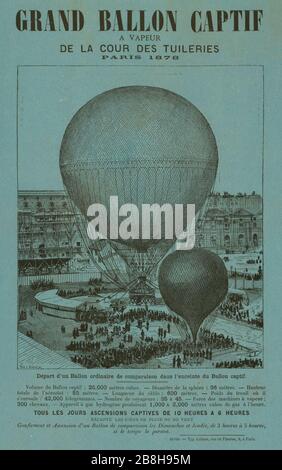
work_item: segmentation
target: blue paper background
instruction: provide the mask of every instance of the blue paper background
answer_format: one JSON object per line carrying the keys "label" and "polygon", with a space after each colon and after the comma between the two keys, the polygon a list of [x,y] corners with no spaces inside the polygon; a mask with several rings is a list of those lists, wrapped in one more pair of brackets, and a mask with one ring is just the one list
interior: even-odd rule
{"label": "blue paper background", "polygon": [[[177,9],[188,18],[193,9],[231,9],[264,8],[263,27],[261,33],[206,33],[200,36],[191,33],[182,21],[178,32],[166,35],[165,43],[219,43],[222,51],[218,54],[187,54],[181,61],[181,65],[198,66],[231,66],[206,73],[207,89],[202,78],[201,89],[197,91],[197,75],[200,69],[178,68],[167,68],[165,63],[151,66],[146,60],[143,68],[131,62],[129,67],[121,65],[102,68],[98,57],[76,54],[63,55],[59,53],[59,43],[72,43],[102,42],[94,22],[98,8],[116,8],[116,2],[83,0],[77,1],[60,0],[60,8],[81,8],[88,16],[85,33],[19,33],[15,27],[15,12],[21,8],[58,8],[58,2],[19,0],[11,2],[7,1],[2,2],[1,31],[1,170],[0,174],[1,208],[1,266],[0,275],[1,297],[1,418],[0,447],[5,448],[39,449],[44,448],[70,449],[89,448],[173,448],[164,436],[155,440],[144,435],[137,440],[126,436],[109,437],[102,432],[76,431],[17,431],[15,423],[20,421],[22,411],[16,407],[16,389],[33,380],[34,372],[16,370],[17,290],[17,236],[16,219],[17,195],[17,66],[22,65],[98,65],[91,68],[91,74],[77,67],[74,71],[61,68],[41,79],[42,69],[28,69],[30,83],[27,95],[33,102],[18,104],[26,112],[38,111],[38,122],[30,121],[30,130],[26,128],[29,119],[19,126],[19,133],[27,132],[19,150],[19,177],[23,188],[28,188],[30,180],[37,187],[43,187],[36,180],[39,173],[46,175],[46,187],[57,188],[57,182],[53,170],[49,172],[49,157],[53,167],[60,131],[51,116],[40,148],[41,134],[33,135],[41,131],[40,116],[53,110],[53,100],[57,100],[56,119],[62,130],[77,107],[98,92],[112,87],[136,82],[162,86],[188,95],[189,83],[185,80],[188,75],[196,102],[214,127],[225,133],[219,116],[229,115],[224,103],[232,103],[231,92],[243,97],[250,92],[255,95],[264,85],[264,142],[260,134],[256,142],[248,131],[252,127],[244,99],[238,102],[242,116],[242,139],[245,143],[243,159],[241,143],[236,143],[236,147],[228,149],[228,139],[233,140],[228,127],[225,147],[220,152],[227,150],[231,162],[222,171],[219,189],[224,189],[223,182],[228,175],[231,192],[236,180],[232,181],[236,166],[234,162],[235,148],[240,152],[240,163],[247,166],[241,182],[243,188],[255,189],[249,171],[260,172],[259,167],[252,169],[252,151],[259,152],[262,144],[264,148],[264,269],[265,365],[263,370],[246,371],[249,383],[267,385],[267,408],[254,411],[255,421],[267,423],[266,431],[258,430],[255,443],[242,441],[241,448],[281,448],[282,422],[281,409],[282,361],[281,270],[281,172],[281,91],[282,75],[281,26],[282,6],[276,0],[260,1],[255,0],[195,1],[185,2],[178,0],[171,2],[161,1],[121,1],[121,8],[170,8]],[[236,65],[264,66],[264,79],[262,84],[260,68],[232,68]],[[175,443],[176,448],[201,448],[200,444],[184,444]],[[217,86],[210,91],[210,81],[213,73],[219,77]],[[107,42],[118,40],[117,33],[108,33]],[[240,74],[241,87],[238,91],[238,83],[230,78]],[[68,100],[68,93],[75,89],[78,95]],[[218,444],[209,444],[203,448],[219,448]],[[224,443],[221,448],[232,448],[234,444]],[[206,101],[206,95],[212,91],[213,95]],[[41,150],[44,160],[38,158]],[[65,102],[58,102],[60,95]],[[214,115],[215,105],[219,114]],[[20,67],[19,78],[24,69]]]}

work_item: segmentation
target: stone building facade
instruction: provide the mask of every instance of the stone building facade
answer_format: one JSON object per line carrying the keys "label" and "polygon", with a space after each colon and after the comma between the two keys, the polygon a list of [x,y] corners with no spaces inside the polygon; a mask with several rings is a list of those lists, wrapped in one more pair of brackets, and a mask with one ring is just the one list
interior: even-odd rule
{"label": "stone building facade", "polygon": [[249,195],[243,194],[232,195],[225,193],[223,194],[214,194],[210,196],[204,209],[198,219],[196,231],[196,235],[197,245],[219,252],[244,252],[250,250],[261,250],[262,246],[263,226],[263,213],[262,200],[261,196],[254,193]]}
{"label": "stone building facade", "polygon": [[[18,200],[18,250],[19,270],[20,274],[45,273],[51,270],[55,273],[69,272],[70,264],[75,257],[86,258],[88,257],[73,209],[64,191],[50,191],[19,191]],[[262,214],[262,197],[254,193],[249,195],[245,194],[232,195],[225,193],[223,194],[212,194],[208,199],[197,221],[196,234],[196,242],[198,246],[202,246],[217,252],[236,252],[261,249],[263,225]]]}

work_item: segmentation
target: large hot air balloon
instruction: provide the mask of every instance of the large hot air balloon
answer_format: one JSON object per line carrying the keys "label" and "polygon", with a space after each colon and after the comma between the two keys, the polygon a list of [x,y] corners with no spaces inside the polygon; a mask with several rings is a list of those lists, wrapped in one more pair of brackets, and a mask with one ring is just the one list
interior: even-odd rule
{"label": "large hot air balloon", "polygon": [[224,299],[228,290],[228,276],[226,268],[223,262],[219,256],[209,251],[202,248],[195,248],[192,250],[177,250],[167,256],[162,262],[159,269],[159,286],[161,294],[167,306],[176,313],[185,319],[189,326],[195,343],[197,334],[202,323],[208,316]]}
{"label": "large hot air balloon", "polygon": [[[85,217],[89,206],[95,203],[103,204],[109,210],[110,196],[118,196],[120,205],[134,203],[141,212],[141,204],[195,204],[196,212],[202,207],[214,183],[218,162],[217,145],[211,128],[202,113],[192,104],[183,97],[164,89],[154,87],[130,86],[110,90],[93,98],[78,110],[68,125],[62,140],[60,154],[60,168],[64,184],[71,199]],[[156,245],[156,240],[131,239],[127,240],[118,239],[113,244],[115,248],[129,264],[135,259],[146,259],[145,253]]]}

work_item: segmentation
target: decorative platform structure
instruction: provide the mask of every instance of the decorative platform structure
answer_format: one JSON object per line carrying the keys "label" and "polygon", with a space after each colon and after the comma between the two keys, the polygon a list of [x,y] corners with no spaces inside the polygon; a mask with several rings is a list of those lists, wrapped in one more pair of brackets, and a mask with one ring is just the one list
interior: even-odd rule
{"label": "decorative platform structure", "polygon": [[50,289],[50,290],[39,292],[35,295],[36,307],[41,313],[69,320],[71,319],[75,320],[77,311],[87,311],[93,307],[100,311],[102,311],[110,309],[114,303],[118,302],[124,298],[126,293],[125,292],[110,294],[111,295],[105,294],[94,296],[82,295],[69,298],[65,298],[60,296],[57,289]]}
{"label": "decorative platform structure", "polygon": [[71,319],[75,319],[75,311],[85,303],[85,299],[83,297],[77,298],[64,298],[58,295],[57,289],[51,289],[51,290],[40,292],[35,295],[36,306],[42,313],[51,315],[62,318]]}

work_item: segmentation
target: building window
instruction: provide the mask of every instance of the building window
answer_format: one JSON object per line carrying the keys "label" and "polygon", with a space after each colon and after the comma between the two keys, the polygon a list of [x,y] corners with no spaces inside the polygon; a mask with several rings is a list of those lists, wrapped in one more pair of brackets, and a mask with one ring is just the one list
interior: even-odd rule
{"label": "building window", "polygon": [[238,239],[238,243],[239,247],[243,247],[244,243],[244,234],[239,234]]}
{"label": "building window", "polygon": [[46,257],[46,253],[45,246],[46,245],[43,244],[39,245],[39,256],[42,257]]}
{"label": "building window", "polygon": [[230,248],[230,237],[229,235],[225,235],[224,240],[224,247],[226,248]]}
{"label": "building window", "polygon": [[216,247],[216,243],[217,241],[215,236],[213,236],[210,238],[210,242],[212,247]]}
{"label": "building window", "polygon": [[256,233],[254,234],[253,235],[253,243],[254,247],[258,247],[258,237]]}

